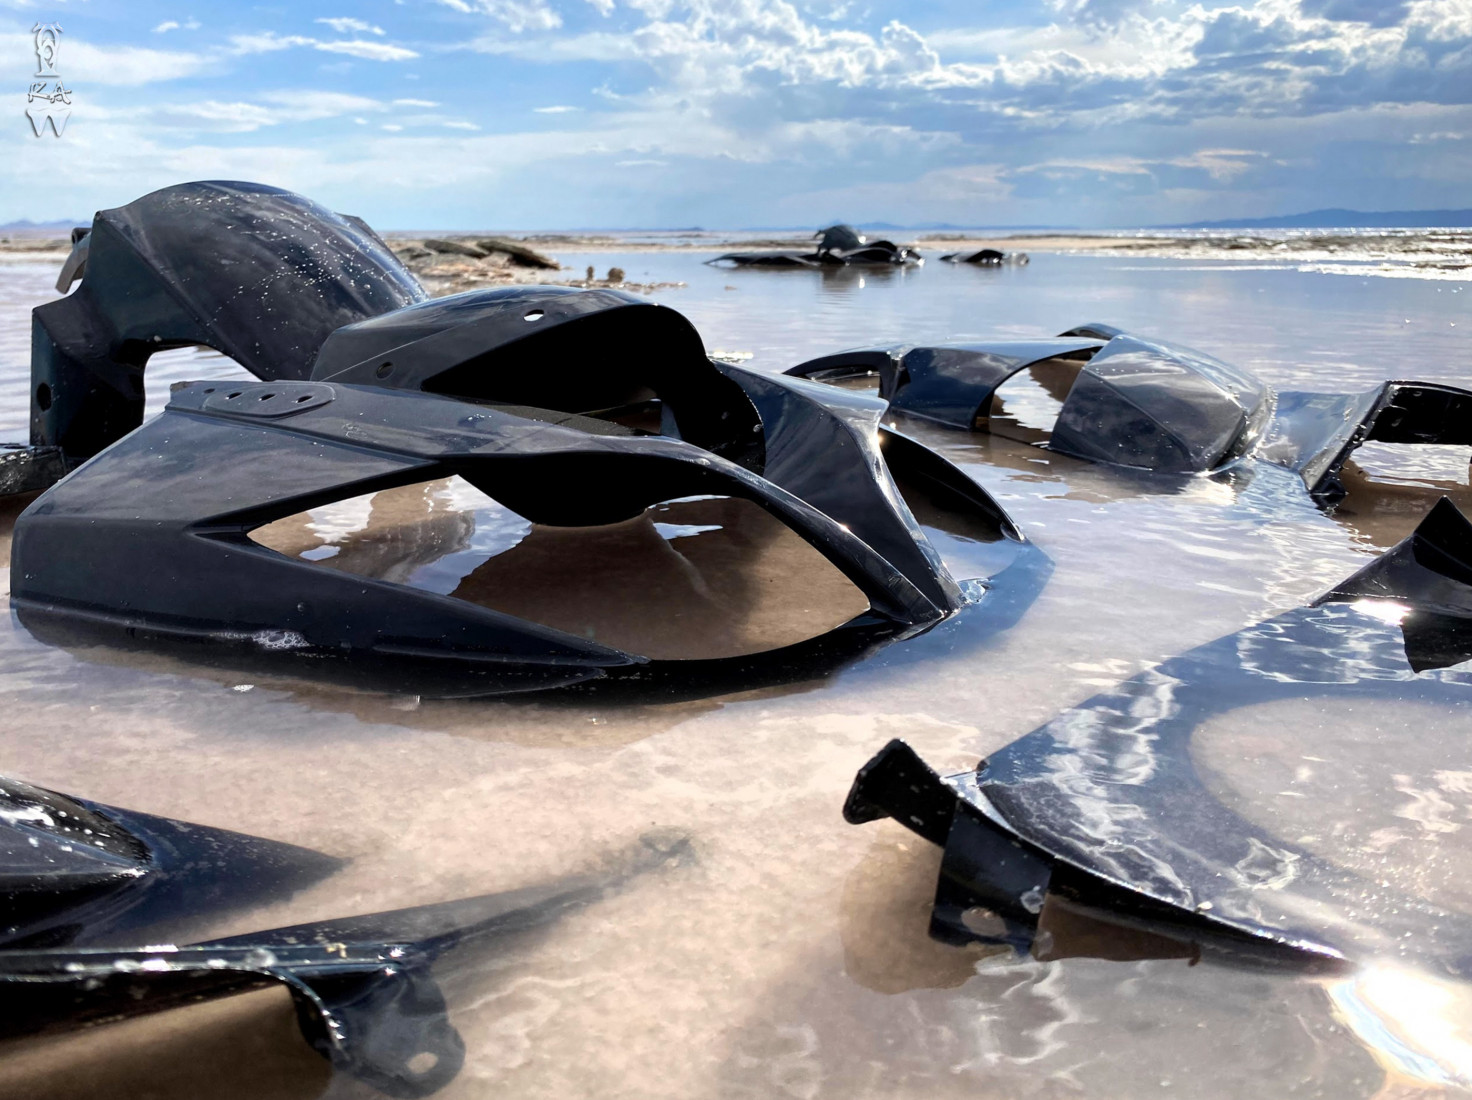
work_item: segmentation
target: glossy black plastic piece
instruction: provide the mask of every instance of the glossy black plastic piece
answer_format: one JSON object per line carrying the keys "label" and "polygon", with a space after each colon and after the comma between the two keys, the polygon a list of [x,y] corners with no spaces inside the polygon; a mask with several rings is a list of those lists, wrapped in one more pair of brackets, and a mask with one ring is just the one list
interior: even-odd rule
{"label": "glossy black plastic piece", "polygon": [[[440,595],[320,567],[255,545],[247,533],[275,519],[364,493],[457,474],[536,525],[589,526],[623,521],[662,501],[705,493],[753,500],[820,551],[868,597],[870,610],[829,635],[731,666],[822,664],[936,623],[968,602],[903,500],[889,469],[896,463],[962,489],[953,495],[1015,542],[1021,537],[987,494],[939,457],[881,427],[882,401],[710,361],[694,328],[677,312],[617,291],[518,286],[431,300],[369,227],[286,192],[251,184],[201,183],[169,188],[97,217],[66,277],[83,281],[70,297],[37,309],[37,439],[56,441],[63,466],[113,444],[28,508],[15,525],[12,605],[35,632],[57,642],[142,641],[201,655],[199,644],[384,686],[442,694],[478,694],[572,684],[647,665],[647,658]],[[153,349],[201,343],[230,354],[262,382],[177,386],[165,414],[139,429],[142,368]],[[125,408],[94,383],[112,376],[131,395]]]}
{"label": "glossy black plastic piece", "polygon": [[61,448],[70,463],[85,459],[142,422],[144,368],[154,351],[199,344],[219,350],[262,379],[306,378],[324,340],[338,327],[424,299],[424,289],[387,247],[362,221],[338,215],[299,195],[254,183],[198,182],[163,188],[120,208],[97,212],[90,231],[76,243],[62,278],[83,277],[74,293],[33,310],[31,445]]}
{"label": "glossy black plastic piece", "polygon": [[[675,312],[615,293],[516,288],[426,302],[337,332],[324,345],[311,381],[194,384],[177,389],[167,409],[35,501],[17,521],[12,550],[12,603],[29,629],[50,640],[148,642],[201,655],[200,642],[258,659],[405,690],[468,695],[565,685],[647,665],[646,658],[441,595],[329,569],[257,546],[247,535],[256,527],[329,501],[457,474],[531,522],[557,526],[602,524],[629,519],[661,501],[702,494],[740,497],[757,503],[813,545],[866,595],[871,610],[799,654],[809,661],[826,645],[843,655],[939,622],[967,602],[898,492],[889,465],[946,482],[1014,542],[1022,538],[987,494],[944,460],[910,441],[881,452],[883,401],[709,361],[694,330]],[[625,426],[618,417],[631,407],[653,415],[659,432]],[[643,334],[638,356],[609,344],[610,333]],[[775,650],[778,663],[800,655]]]}
{"label": "glossy black plastic piece", "polygon": [[1030,260],[1028,254],[1019,252],[1008,253],[992,248],[984,248],[969,252],[957,252],[945,254],[939,258],[943,262],[962,264],[984,267],[1000,267],[1008,264],[1018,266],[1027,265]]}
{"label": "glossy black plastic piece", "polygon": [[869,241],[851,226],[839,224],[817,231],[813,237],[821,239],[813,252],[777,250],[726,253],[705,262],[715,265],[800,268],[835,266],[889,265],[906,266],[922,263],[923,259],[916,250],[885,240]]}
{"label": "glossy black plastic piece", "polygon": [[464,1042],[449,1020],[446,996],[430,968],[450,951],[483,958],[620,888],[638,875],[690,859],[690,845],[685,837],[651,834],[593,871],[530,889],[187,943],[187,930],[220,911],[273,900],[337,870],[343,862],[306,849],[109,807],[0,778],[0,1039],[65,1032],[279,984],[291,991],[303,1037],[338,1068],[392,1097],[420,1097],[435,1092],[457,1076],[464,1059]]}
{"label": "glossy black plastic piece", "polygon": [[1093,461],[1171,473],[1210,472],[1247,456],[1295,470],[1315,500],[1332,504],[1345,494],[1338,475],[1348,457],[1362,442],[1472,444],[1472,391],[1432,383],[1389,381],[1358,395],[1276,391],[1245,371],[1182,345],[1137,337],[1110,325],[1095,323],[1071,329],[1056,339],[857,349],[807,361],[786,373],[821,381],[877,374],[880,396],[905,413],[957,427],[985,431],[998,389],[1014,376],[1050,360],[1078,361],[1078,375],[1060,398],[1062,407],[1045,445],[1052,450]]}
{"label": "glossy black plastic piece", "polygon": [[1236,708],[1291,698],[1404,701],[1461,713],[1472,701],[1472,680],[1454,666],[1472,659],[1472,526],[1449,501],[1441,501],[1411,537],[1314,603],[1178,656],[1078,706],[991,756],[975,772],[939,777],[903,742],[891,742],[859,772],[844,811],[853,824],[890,817],[946,850],[933,917],[932,934],[951,942],[980,939],[1028,945],[1046,905],[1057,899],[1104,921],[1263,963],[1316,967],[1386,955],[1417,960],[1465,977],[1472,969],[1472,915],[1445,909],[1357,875],[1289,839],[1277,837],[1217,801],[1196,770],[1189,745],[1197,727]]}
{"label": "glossy black plastic piece", "polygon": [[64,477],[70,467],[60,447],[37,447],[18,444],[0,444],[0,497],[15,496],[43,490]]}
{"label": "glossy black plastic piece", "polygon": [[1425,382],[1389,381],[1358,394],[1328,394],[1287,391],[1278,394],[1274,419],[1254,453],[1262,459],[1297,471],[1314,498],[1333,504],[1346,494],[1339,473],[1356,448],[1368,441],[1403,444],[1472,444],[1472,391]]}
{"label": "glossy black plastic piece", "polygon": [[1102,346],[1098,339],[1055,339],[883,349],[859,349],[816,358],[786,371],[788,375],[829,382],[869,374],[877,375],[879,396],[894,408],[924,419],[970,430],[987,415],[994,391],[1010,378],[1040,362],[1056,358],[1081,360],[1096,354]]}
{"label": "glossy black plastic piece", "polygon": [[22,948],[89,946],[103,943],[154,942],[153,937],[228,909],[293,890],[339,870],[342,861],[302,848],[227,831],[188,824],[70,797],[0,776],[0,952]]}

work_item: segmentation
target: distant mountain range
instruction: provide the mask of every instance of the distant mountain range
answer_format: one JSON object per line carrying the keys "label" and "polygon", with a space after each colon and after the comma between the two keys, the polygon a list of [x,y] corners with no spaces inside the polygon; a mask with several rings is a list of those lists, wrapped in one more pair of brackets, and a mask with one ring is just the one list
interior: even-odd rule
{"label": "distant mountain range", "polygon": [[1307,228],[1318,229],[1341,228],[1449,228],[1472,227],[1472,209],[1372,212],[1333,208],[1292,215],[1251,219],[1234,219],[1196,222],[1185,226],[1160,226],[1155,228],[1224,229],[1244,229]]}
{"label": "distant mountain range", "polygon": [[37,222],[26,219],[0,224],[0,234],[13,234],[17,233],[25,235],[44,233],[50,235],[67,235],[74,226],[90,224],[91,218],[74,221],[69,220]]}

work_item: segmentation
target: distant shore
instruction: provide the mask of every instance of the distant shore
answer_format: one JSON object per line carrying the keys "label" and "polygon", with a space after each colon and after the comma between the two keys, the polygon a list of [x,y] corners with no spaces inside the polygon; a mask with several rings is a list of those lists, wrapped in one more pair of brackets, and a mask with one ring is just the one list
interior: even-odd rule
{"label": "distant shore", "polygon": [[[944,254],[993,248],[1005,253],[1105,255],[1171,259],[1335,265],[1383,263],[1422,277],[1472,278],[1472,229],[1413,230],[1294,232],[1250,230],[1201,234],[1146,230],[1125,234],[1013,232],[984,235],[949,232],[920,233],[900,242],[916,248],[931,260]],[[561,267],[532,266],[502,251],[476,256],[425,248],[426,241],[472,245],[487,238],[485,234],[442,233],[438,235],[387,233],[384,239],[434,293],[446,293],[488,284],[549,283],[573,286],[621,286],[644,291],[671,284],[631,284],[587,265],[588,254],[697,253],[779,250],[811,251],[812,236],[734,236],[712,232],[650,232],[631,233],[536,233],[502,234],[504,240],[534,250]],[[0,262],[62,261],[71,246],[67,237],[26,234],[0,236]],[[571,253],[585,258],[571,267],[564,258]]]}

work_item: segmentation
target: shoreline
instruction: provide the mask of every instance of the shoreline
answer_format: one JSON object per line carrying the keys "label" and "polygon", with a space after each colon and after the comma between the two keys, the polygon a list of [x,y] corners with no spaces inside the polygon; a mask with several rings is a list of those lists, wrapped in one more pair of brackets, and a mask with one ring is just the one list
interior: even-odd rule
{"label": "shoreline", "polygon": [[[944,232],[920,233],[898,242],[917,249],[924,258],[934,260],[944,253],[994,248],[1005,253],[1076,255],[1221,262],[1313,265],[1337,274],[1363,271],[1408,277],[1472,280],[1472,229],[1305,232],[1291,237],[1275,231],[1215,232],[1209,236],[1187,236],[1166,231],[1145,231],[1109,236],[1084,232],[1017,232],[987,235]],[[718,255],[727,251],[812,250],[811,236],[736,237],[693,233],[531,233],[502,235],[503,242],[541,254],[542,264],[500,251],[471,255],[425,248],[426,241],[464,247],[488,239],[484,233],[385,233],[382,238],[435,295],[486,286],[537,283],[575,287],[616,287],[645,292],[684,285],[680,283],[632,283],[623,281],[617,268],[601,274],[585,262],[569,266],[558,255],[647,254],[680,253]],[[59,265],[71,248],[68,237],[15,234],[0,239],[0,263],[54,262]]]}

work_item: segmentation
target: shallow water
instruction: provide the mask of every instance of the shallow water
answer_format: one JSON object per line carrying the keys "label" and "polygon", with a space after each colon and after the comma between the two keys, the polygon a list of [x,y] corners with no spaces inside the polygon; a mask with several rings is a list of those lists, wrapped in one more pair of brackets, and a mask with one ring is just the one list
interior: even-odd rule
{"label": "shallow water", "polygon": [[[1094,467],[1021,444],[900,421],[990,489],[1054,564],[1046,585],[1016,627],[991,634],[983,605],[824,679],[697,701],[614,702],[584,695],[473,702],[406,699],[205,670],[148,656],[43,647],[10,617],[0,628],[0,685],[7,707],[0,772],[90,799],[301,844],[353,860],[344,871],[287,899],[215,922],[210,936],[529,886],[589,867],[654,828],[690,835],[695,860],[646,875],[452,983],[453,1019],[469,1046],[465,1070],[438,1096],[821,1097],[1053,1096],[1370,1097],[1472,1087],[1468,987],[1380,963],[1335,982],[1187,961],[1035,960],[934,944],[925,933],[939,852],[890,822],[851,828],[838,813],[856,769],[890,737],[904,737],[934,766],[960,771],[1066,708],[1174,654],[1302,604],[1407,534],[1443,490],[1466,497],[1466,456],[1365,455],[1383,484],[1360,480],[1333,516],[1311,505],[1294,475],[1261,465],[1221,478],[1160,479]],[[1389,377],[1472,383],[1472,290],[1444,282],[1107,257],[1037,256],[1030,267],[981,270],[936,264],[898,272],[726,271],[704,266],[698,253],[560,255],[570,268],[622,266],[631,280],[688,283],[653,296],[689,315],[712,350],[752,353],[751,366],[770,371],[845,345],[1051,334],[1097,320],[1194,345],[1284,386],[1350,391]],[[1279,704],[1225,714],[1198,746],[1236,812],[1288,836],[1314,835],[1316,854],[1362,871],[1394,852],[1400,888],[1455,905],[1472,894],[1465,786],[1472,758],[1434,753],[1466,725],[1461,716]],[[0,437],[24,432],[29,308],[50,296],[51,265],[0,266]],[[326,1077],[279,1024],[285,998],[258,995],[232,1010],[257,1020],[274,1059],[249,1095],[321,1095]],[[0,1093],[42,1079],[63,1095],[89,1061],[78,1053],[47,1062],[44,1051],[0,1064]],[[266,1066],[261,1047],[151,1036],[172,1064]],[[150,409],[160,408],[171,380],[219,375],[229,361],[180,351],[149,370]],[[1331,762],[1300,773],[1306,752]]]}

